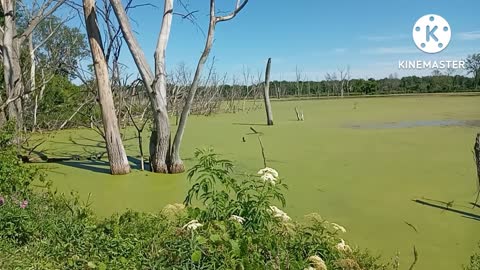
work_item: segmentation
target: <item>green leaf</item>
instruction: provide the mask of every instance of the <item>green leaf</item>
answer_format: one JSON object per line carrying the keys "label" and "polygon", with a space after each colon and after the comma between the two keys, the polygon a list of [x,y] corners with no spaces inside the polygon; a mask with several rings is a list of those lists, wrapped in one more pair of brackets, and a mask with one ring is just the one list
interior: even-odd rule
{"label": "green leaf", "polygon": [[99,262],[98,269],[101,270],[106,270],[107,268],[106,263],[105,265],[102,261],[100,264]]}
{"label": "green leaf", "polygon": [[88,262],[87,264],[88,268],[95,269],[93,268],[97,268],[96,267],[95,263],[91,262]]}
{"label": "green leaf", "polygon": [[222,239],[220,235],[216,234],[212,234],[210,237],[210,240],[213,242],[218,242],[222,241]]}
{"label": "green leaf", "polygon": [[237,256],[240,256],[240,247],[237,240],[232,240],[234,239],[230,240],[230,242],[232,249],[232,253]]}
{"label": "green leaf", "polygon": [[196,237],[196,240],[198,244],[202,245],[206,243],[207,241],[208,240],[204,237],[199,235],[199,236]]}
{"label": "green leaf", "polygon": [[195,263],[196,263],[200,262],[202,255],[201,251],[200,250],[196,250],[196,251],[192,253],[191,258],[191,260]]}

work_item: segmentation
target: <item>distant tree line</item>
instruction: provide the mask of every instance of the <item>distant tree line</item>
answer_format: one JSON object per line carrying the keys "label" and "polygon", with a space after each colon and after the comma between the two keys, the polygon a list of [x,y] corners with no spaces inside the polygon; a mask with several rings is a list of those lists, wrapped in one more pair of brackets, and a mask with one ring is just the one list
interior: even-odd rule
{"label": "distant tree line", "polygon": [[[341,96],[343,88],[344,92],[344,96],[401,94],[420,93],[468,92],[479,91],[474,78],[458,75],[453,76],[449,75],[433,75],[424,77],[412,76],[398,78],[391,76],[387,78],[379,79],[352,79],[347,82],[343,82],[339,80],[307,81],[272,81],[270,90],[273,97],[281,98],[288,97],[308,97],[331,96]],[[233,88],[244,93],[242,95],[247,95],[251,98],[256,98],[261,94],[253,91],[248,91],[247,87],[243,85],[226,85],[225,88],[224,96],[230,96]],[[261,89],[254,85],[253,88]]]}

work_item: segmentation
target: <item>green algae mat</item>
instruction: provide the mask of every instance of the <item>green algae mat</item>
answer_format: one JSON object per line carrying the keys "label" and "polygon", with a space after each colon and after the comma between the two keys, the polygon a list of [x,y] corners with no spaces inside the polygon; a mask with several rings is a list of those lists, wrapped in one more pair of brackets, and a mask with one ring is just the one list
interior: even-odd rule
{"label": "green algae mat", "polygon": [[[461,269],[480,240],[480,209],[471,209],[477,187],[472,151],[475,134],[480,131],[480,96],[414,96],[408,97],[359,98],[351,99],[273,101],[275,127],[266,127],[264,110],[190,118],[182,148],[187,167],[192,164],[191,158],[195,148],[211,146],[221,155],[236,162],[239,169],[254,173],[264,165],[258,140],[251,128],[260,133],[269,166],[277,169],[288,186],[286,212],[290,215],[299,218],[308,213],[317,212],[330,221],[343,225],[347,230],[345,237],[351,244],[367,248],[389,260],[399,251],[402,269],[406,269],[413,259],[412,251],[414,244],[420,256],[416,269]],[[188,185],[185,175],[160,175],[136,170],[128,176],[112,176],[108,174],[108,164],[104,161],[69,161],[59,164],[48,164],[48,175],[57,189],[65,193],[75,190],[86,200],[91,193],[92,207],[98,215],[104,216],[130,209],[156,212],[167,204],[183,201]],[[103,144],[99,136],[92,130],[80,129],[40,135],[48,141],[37,149],[54,158],[76,155],[87,156],[102,152]],[[126,138],[125,142],[134,168],[138,168],[138,153],[134,129],[123,130]],[[304,112],[305,122],[296,121],[295,106]]]}

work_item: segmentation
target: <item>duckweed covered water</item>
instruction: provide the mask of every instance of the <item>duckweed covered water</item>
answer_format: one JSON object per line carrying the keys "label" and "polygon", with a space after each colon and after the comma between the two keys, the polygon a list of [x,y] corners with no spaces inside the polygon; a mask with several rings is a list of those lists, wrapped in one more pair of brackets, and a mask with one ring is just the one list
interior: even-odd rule
{"label": "duckweed covered water", "polygon": [[[300,217],[311,212],[319,212],[324,218],[347,227],[346,240],[382,254],[387,260],[400,251],[402,269],[407,268],[413,259],[412,250],[414,244],[419,252],[418,269],[459,269],[468,259],[480,238],[480,222],[470,216],[413,202],[417,198],[442,207],[445,202],[455,201],[451,207],[475,215],[480,215],[480,211],[469,204],[475,199],[476,177],[471,151],[475,135],[479,130],[478,125],[464,125],[459,122],[478,121],[480,117],[480,96],[452,97],[434,96],[331,100],[316,100],[273,102],[275,126],[267,128],[263,109],[249,113],[223,114],[207,117],[190,117],[182,148],[187,167],[193,164],[191,160],[195,148],[211,146],[226,158],[234,160],[241,170],[256,172],[263,163],[256,135],[252,134],[250,126],[262,134],[269,166],[276,168],[289,187],[286,210],[291,216]],[[108,174],[108,164],[103,161],[69,161],[61,164],[50,165],[49,176],[60,191],[77,190],[85,200],[91,192],[92,207],[99,215],[104,216],[130,209],[156,212],[168,203],[182,202],[188,186],[185,175],[160,175],[136,170],[128,176],[112,176]],[[41,135],[49,140],[39,149],[50,156],[93,155],[103,150],[103,142],[92,130],[80,129]],[[137,149],[134,129],[125,131],[127,148],[133,167],[137,166]],[[296,121],[294,107],[300,107],[305,113],[305,122]],[[377,128],[351,128],[353,125]],[[414,225],[418,232],[414,231],[407,223]]]}

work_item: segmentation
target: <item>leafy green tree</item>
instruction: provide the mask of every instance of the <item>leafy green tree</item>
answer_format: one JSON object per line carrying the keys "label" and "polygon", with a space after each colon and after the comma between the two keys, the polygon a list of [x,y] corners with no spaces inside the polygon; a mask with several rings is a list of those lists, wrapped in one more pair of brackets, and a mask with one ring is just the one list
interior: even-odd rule
{"label": "leafy green tree", "polygon": [[[37,122],[37,128],[50,130],[56,128],[73,114],[81,104],[81,101],[86,100],[88,93],[83,87],[75,85],[66,77],[62,75],[53,75],[53,77],[49,80],[45,86],[45,90],[38,108],[39,112]],[[77,114],[75,118],[68,124],[71,126],[76,126],[88,123],[88,116],[81,114]],[[33,110],[29,110],[27,116],[27,121],[30,122],[33,117]]]}
{"label": "leafy green tree", "polygon": [[479,88],[478,87],[478,85],[480,66],[480,53],[476,54],[469,55],[465,61],[466,67],[468,74],[473,74],[474,78],[475,89]]}
{"label": "leafy green tree", "polygon": [[50,69],[54,74],[66,76],[72,76],[76,71],[80,61],[84,58],[88,56],[88,48],[86,42],[86,36],[76,27],[71,27],[65,23],[62,19],[56,16],[50,16],[40,23],[35,30],[33,42],[35,46],[39,46],[37,53],[37,57],[41,65]]}

